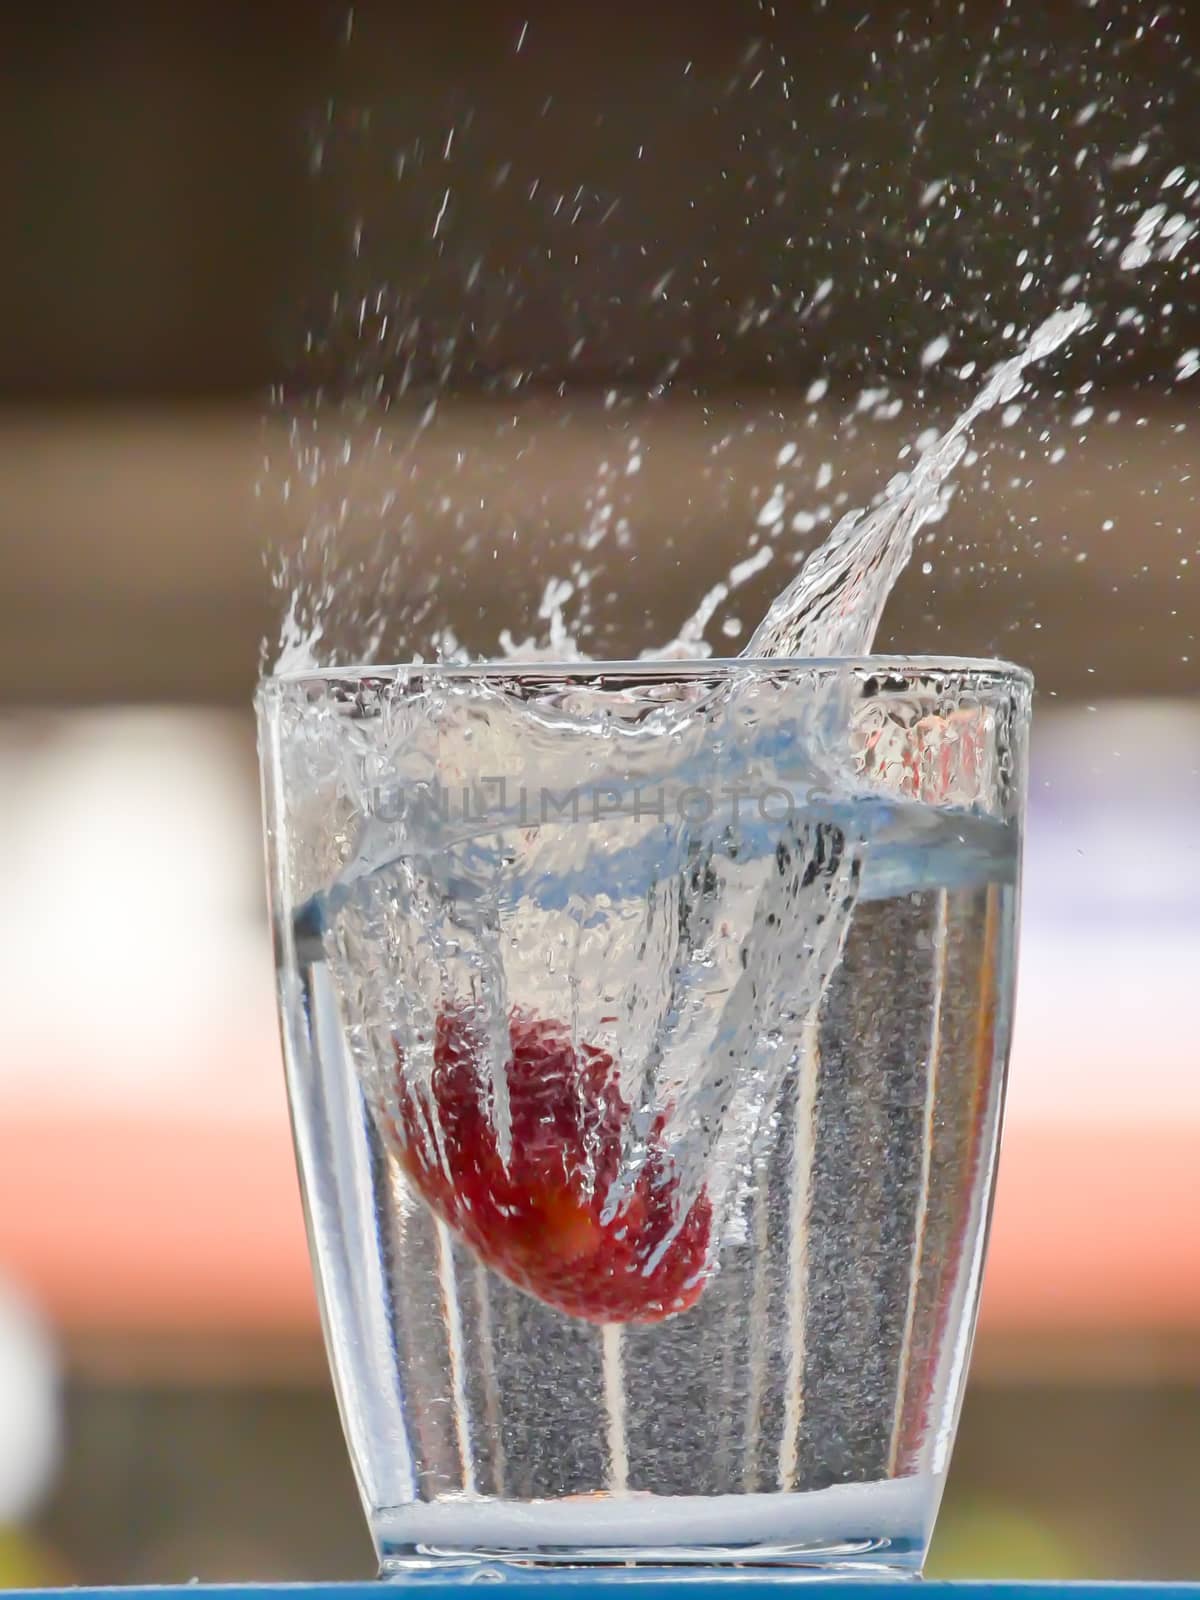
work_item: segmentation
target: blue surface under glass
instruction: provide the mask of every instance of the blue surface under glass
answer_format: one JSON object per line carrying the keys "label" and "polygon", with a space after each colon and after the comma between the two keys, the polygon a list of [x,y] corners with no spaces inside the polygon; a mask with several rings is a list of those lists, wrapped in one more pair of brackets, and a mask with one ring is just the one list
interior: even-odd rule
{"label": "blue surface under glass", "polygon": [[[623,1600],[655,1600],[664,1587],[671,1591],[671,1600],[707,1600],[714,1588],[735,1585],[800,1589],[815,1583],[836,1585],[839,1600],[881,1600],[881,1592],[910,1593],[915,1583],[924,1600],[1200,1600],[1200,1584],[887,1581],[813,1577],[811,1573],[782,1573],[777,1570],[610,1569],[599,1576],[595,1571],[563,1569],[504,1570],[490,1567],[475,1567],[450,1574],[443,1570],[406,1573],[402,1578],[385,1580],[382,1585],[420,1586],[425,1592],[421,1600],[433,1600],[439,1589],[459,1600],[463,1588],[505,1588],[507,1600],[541,1600],[554,1588],[579,1591],[590,1586],[620,1585]],[[374,1600],[380,1600],[381,1582],[339,1584],[197,1585],[9,1591],[5,1600],[95,1600],[126,1594],[145,1600],[193,1600],[208,1594],[219,1600]]]}

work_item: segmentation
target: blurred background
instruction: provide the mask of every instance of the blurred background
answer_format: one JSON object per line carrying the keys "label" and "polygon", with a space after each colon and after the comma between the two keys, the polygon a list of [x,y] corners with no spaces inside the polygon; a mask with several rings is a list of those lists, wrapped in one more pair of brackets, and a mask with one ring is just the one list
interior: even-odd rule
{"label": "blurred background", "polygon": [[1089,298],[1100,321],[1022,414],[982,435],[984,458],[896,591],[881,646],[1013,656],[1039,675],[1020,992],[1011,1099],[980,1336],[932,1567],[939,1575],[1182,1578],[1200,1574],[1200,1058],[1191,996],[1200,964],[1200,560],[1192,419],[1200,308],[1186,251],[1122,277],[1119,250],[1161,188],[1181,207],[1170,236],[1186,245],[1197,148],[1192,14],[1136,5],[772,5],[416,6],[52,3],[7,16],[0,149],[8,225],[0,266],[0,797],[10,874],[0,967],[0,1584],[347,1577],[373,1570],[320,1346],[288,1134],[266,932],[251,691],[281,606],[270,576],[325,582],[331,528],[359,587],[340,618],[410,653],[435,624],[490,652],[500,626],[533,632],[557,529],[588,525],[600,485],[625,524],[595,633],[606,655],[665,639],[740,556],[769,499],[787,502],[793,546],[737,597],[748,625],[840,509],[876,493],[921,428],[954,415],[989,362],[1065,295]]}

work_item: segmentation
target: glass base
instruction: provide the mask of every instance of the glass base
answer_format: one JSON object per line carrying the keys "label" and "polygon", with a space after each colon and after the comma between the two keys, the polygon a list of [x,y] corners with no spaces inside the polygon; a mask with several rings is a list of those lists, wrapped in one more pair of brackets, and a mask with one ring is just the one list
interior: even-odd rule
{"label": "glass base", "polygon": [[780,1576],[896,1580],[920,1578],[925,1547],[905,1547],[902,1540],[885,1540],[833,1546],[698,1546],[682,1548],[540,1546],[526,1550],[495,1551],[426,1546],[390,1547],[380,1551],[380,1579],[408,1579],[417,1574],[472,1569],[475,1581],[504,1581],[518,1573],[525,1578],[540,1575],[560,1581],[566,1572],[604,1574],[604,1582],[623,1574],[649,1580],[686,1578],[702,1568],[706,1578],[723,1572],[742,1580],[753,1575],[778,1583]]}
{"label": "glass base", "polygon": [[937,1491],[928,1478],[911,1477],[874,1483],[842,1485],[805,1493],[763,1493],[717,1496],[600,1495],[525,1501],[456,1496],[384,1510],[371,1519],[383,1575],[406,1574],[420,1569],[498,1565],[498,1576],[504,1568],[627,1567],[670,1570],[689,1567],[801,1569],[814,1574],[895,1577],[920,1575]]}

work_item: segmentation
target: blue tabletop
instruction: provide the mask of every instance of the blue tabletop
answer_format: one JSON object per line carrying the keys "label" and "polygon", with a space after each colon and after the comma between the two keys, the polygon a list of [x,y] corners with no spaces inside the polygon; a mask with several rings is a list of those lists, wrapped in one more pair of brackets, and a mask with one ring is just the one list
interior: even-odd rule
{"label": "blue tabletop", "polygon": [[1200,1584],[1118,1583],[956,1582],[909,1580],[821,1578],[810,1572],[757,1569],[710,1569],[700,1572],[671,1568],[661,1569],[557,1570],[553,1569],[521,1570],[475,1567],[448,1573],[444,1571],[415,1572],[375,1583],[321,1584],[148,1586],[128,1589],[78,1588],[62,1590],[7,1591],[3,1600],[92,1600],[111,1600],[124,1594],[143,1600],[197,1600],[205,1594],[223,1600],[378,1600],[382,1590],[400,1585],[424,1589],[421,1600],[434,1600],[434,1591],[444,1591],[448,1600],[460,1600],[464,1587],[504,1588],[506,1600],[545,1600],[548,1588],[578,1590],[589,1585],[620,1585],[623,1600],[659,1600],[663,1587],[672,1590],[671,1600],[711,1600],[713,1589],[730,1584],[754,1587],[773,1585],[795,1589],[819,1583],[836,1585],[839,1600],[887,1600],[882,1591],[919,1591],[920,1600],[1200,1600]]}

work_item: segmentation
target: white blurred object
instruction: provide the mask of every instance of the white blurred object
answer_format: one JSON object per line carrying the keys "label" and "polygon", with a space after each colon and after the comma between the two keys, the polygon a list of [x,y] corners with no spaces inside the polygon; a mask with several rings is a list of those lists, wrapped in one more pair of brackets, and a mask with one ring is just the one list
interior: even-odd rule
{"label": "white blurred object", "polygon": [[[277,1055],[266,922],[260,901],[261,841],[249,724],[226,713],[176,708],[111,708],[14,719],[0,738],[0,822],[7,840],[21,842],[6,864],[9,914],[0,932],[5,1001],[0,1020],[0,1090],[12,1105],[34,1106],[67,1098],[73,1107],[137,1115],[162,1105],[192,1105],[227,1117],[256,1112],[265,1093],[275,1111]],[[243,1070],[247,1060],[263,1062],[258,1077]]]}
{"label": "white blurred object", "polygon": [[4,1280],[0,1278],[0,1527],[17,1525],[30,1515],[50,1488],[58,1466],[60,1441],[57,1362],[48,1330],[26,1299]]}
{"label": "white blurred object", "polygon": [[1191,1016],[1196,975],[1200,968],[1200,707],[1185,701],[1129,701],[1055,711],[1035,708],[1017,1003],[1008,1115],[1011,1122],[1063,1127],[1200,1127],[1200,1052]]}

